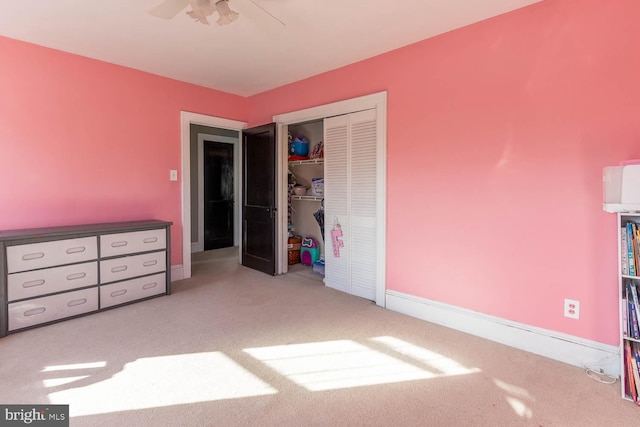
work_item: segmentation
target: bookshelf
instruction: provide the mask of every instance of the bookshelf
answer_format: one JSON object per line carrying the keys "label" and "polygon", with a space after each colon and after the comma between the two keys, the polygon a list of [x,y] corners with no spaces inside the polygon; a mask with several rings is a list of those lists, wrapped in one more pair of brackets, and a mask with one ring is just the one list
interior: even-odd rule
{"label": "bookshelf", "polygon": [[620,329],[621,333],[620,347],[621,361],[621,394],[624,399],[640,403],[640,255],[640,213],[618,213],[619,272]]}

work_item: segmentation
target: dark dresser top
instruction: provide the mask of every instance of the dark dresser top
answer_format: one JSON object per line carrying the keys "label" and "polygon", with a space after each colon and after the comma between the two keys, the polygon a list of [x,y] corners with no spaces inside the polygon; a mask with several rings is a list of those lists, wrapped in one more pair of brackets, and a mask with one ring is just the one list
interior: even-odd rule
{"label": "dark dresser top", "polygon": [[174,223],[165,221],[152,219],[153,220],[147,220],[120,222],[92,224],[73,225],[26,229],[6,230],[0,231],[0,241],[19,240],[34,238],[53,237],[72,234],[113,233],[142,230],[161,227],[167,227]]}

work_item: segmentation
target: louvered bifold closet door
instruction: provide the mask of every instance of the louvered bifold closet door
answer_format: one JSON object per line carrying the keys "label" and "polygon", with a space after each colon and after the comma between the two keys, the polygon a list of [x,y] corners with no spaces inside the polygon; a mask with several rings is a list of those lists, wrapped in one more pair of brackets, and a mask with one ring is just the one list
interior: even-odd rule
{"label": "louvered bifold closet door", "polygon": [[[349,200],[348,195],[348,129],[347,116],[343,115],[325,119],[324,124],[324,184],[325,206],[325,285],[341,291],[350,293],[349,280],[349,257],[348,251],[350,247],[348,227]],[[339,256],[334,255],[334,247],[331,234],[336,221],[340,223],[344,234],[341,239],[345,245],[340,251]]]}
{"label": "louvered bifold closet door", "polygon": [[[374,109],[326,119],[324,124],[325,164],[325,284],[333,288],[375,301],[376,293],[376,249],[377,245],[376,226],[376,176],[376,128],[376,111]],[[342,225],[344,247],[340,248],[339,258],[335,256],[330,234],[336,220]]]}
{"label": "louvered bifold closet door", "polygon": [[376,110],[368,110],[349,115],[350,123],[350,179],[349,184],[351,249],[350,254],[351,293],[358,296],[374,301],[376,300],[376,251],[377,247],[376,224],[376,146]]}

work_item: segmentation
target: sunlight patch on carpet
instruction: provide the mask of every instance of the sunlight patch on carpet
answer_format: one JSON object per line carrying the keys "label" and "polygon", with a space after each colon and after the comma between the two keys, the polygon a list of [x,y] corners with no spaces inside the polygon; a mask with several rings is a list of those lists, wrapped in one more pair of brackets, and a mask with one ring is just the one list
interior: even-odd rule
{"label": "sunlight patch on carpet", "polygon": [[393,337],[385,336],[383,337],[371,338],[371,341],[384,345],[396,352],[402,355],[424,364],[440,373],[438,376],[442,376],[465,375],[480,372],[480,368],[466,368],[458,362],[452,359],[435,352],[399,339]]}
{"label": "sunlight patch on carpet", "polygon": [[[292,381],[310,391],[320,391],[381,384],[430,379],[449,375],[440,369],[436,372],[389,355],[351,340],[331,341],[244,349],[244,351]],[[455,367],[456,374],[478,372],[475,370],[465,370],[453,361],[445,362],[443,356],[435,357],[435,353],[420,353],[418,347],[411,348],[404,343],[405,353],[415,352],[424,359],[437,360],[441,368]]]}
{"label": "sunlight patch on carpet", "polygon": [[106,366],[106,361],[100,361],[98,362],[78,363],[74,364],[56,365],[47,366],[40,371],[43,372],[60,371],[73,370],[77,370],[97,368],[101,368]]}
{"label": "sunlight patch on carpet", "polygon": [[[80,387],[69,387],[63,390],[54,392],[48,395],[51,404],[70,404],[70,417],[158,407],[275,394],[276,390],[220,352],[198,353],[141,358],[120,367],[106,366],[104,372],[92,370],[89,380],[94,382]],[[87,382],[85,377],[83,384]]]}
{"label": "sunlight patch on carpet", "polygon": [[533,415],[533,411],[524,401],[535,401],[534,397],[525,389],[494,378],[494,384],[508,394],[505,398],[508,403],[516,414],[523,418],[531,419]]}
{"label": "sunlight patch on carpet", "polygon": [[517,415],[521,416],[519,417],[530,419],[533,414],[531,409],[522,401],[513,397],[507,396],[506,399],[509,404]]}
{"label": "sunlight patch on carpet", "polygon": [[83,376],[65,377],[49,379],[43,379],[43,383],[44,387],[48,388],[55,387],[67,384],[81,380],[89,377],[89,375],[81,375]]}

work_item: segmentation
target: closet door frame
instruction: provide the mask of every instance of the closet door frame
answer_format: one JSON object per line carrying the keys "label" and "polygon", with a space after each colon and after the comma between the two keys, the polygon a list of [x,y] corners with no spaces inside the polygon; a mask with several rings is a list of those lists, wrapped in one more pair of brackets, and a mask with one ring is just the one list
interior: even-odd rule
{"label": "closet door frame", "polygon": [[[277,125],[279,160],[276,171],[278,189],[286,185],[287,173],[287,129],[289,125],[307,121],[319,120],[324,118],[372,109],[376,109],[376,126],[377,142],[376,153],[377,175],[376,181],[377,221],[376,227],[377,235],[376,284],[376,304],[385,308],[386,274],[386,163],[387,92],[383,91],[364,96],[273,116],[273,120]],[[277,240],[277,246],[282,252],[276,274],[281,274],[287,271],[286,239],[287,235],[287,202],[286,197],[280,197],[278,209]]]}

